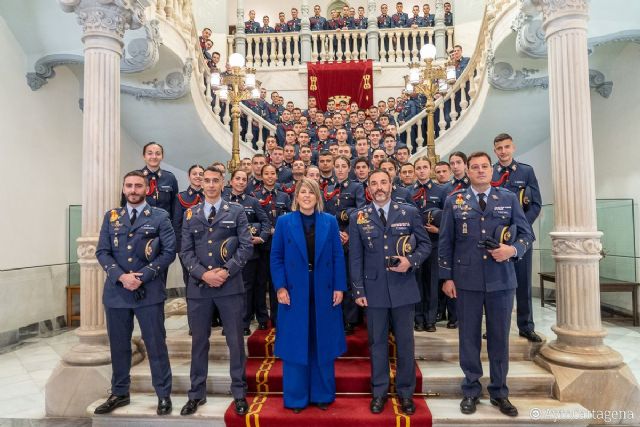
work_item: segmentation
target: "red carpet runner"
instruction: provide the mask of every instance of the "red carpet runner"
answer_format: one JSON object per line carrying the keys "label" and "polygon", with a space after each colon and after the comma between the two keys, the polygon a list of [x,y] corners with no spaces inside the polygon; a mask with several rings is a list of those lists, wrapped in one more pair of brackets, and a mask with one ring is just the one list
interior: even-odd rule
{"label": "red carpet runner", "polygon": [[[249,356],[246,369],[249,395],[247,398],[250,406],[249,415],[242,417],[236,415],[231,403],[225,414],[226,427],[324,427],[328,426],[347,427],[430,427],[432,420],[431,413],[423,398],[415,397],[416,413],[410,417],[403,414],[396,398],[391,396],[382,414],[374,415],[369,411],[370,393],[370,365],[366,329],[359,327],[352,336],[347,337],[347,353],[337,360],[335,365],[337,397],[335,402],[325,412],[313,406],[308,407],[298,414],[284,408],[282,396],[278,394],[282,392],[282,362],[272,355],[276,332],[272,329],[265,331],[256,330],[248,339],[248,350]],[[416,392],[422,391],[422,375],[416,364]],[[395,362],[392,357],[390,365],[392,386],[390,392],[394,391]],[[390,336],[390,356],[395,355],[395,343]]]}

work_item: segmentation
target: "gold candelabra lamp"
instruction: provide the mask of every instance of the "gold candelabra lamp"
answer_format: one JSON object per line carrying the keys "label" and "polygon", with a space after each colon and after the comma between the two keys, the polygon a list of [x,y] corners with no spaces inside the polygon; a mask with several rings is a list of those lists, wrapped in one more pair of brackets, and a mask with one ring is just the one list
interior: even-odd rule
{"label": "gold candelabra lamp", "polygon": [[435,100],[438,94],[443,95],[447,93],[456,80],[456,71],[455,67],[451,62],[447,62],[443,65],[437,65],[433,63],[436,55],[436,47],[431,44],[424,44],[420,51],[420,56],[425,64],[415,63],[409,64],[409,73],[405,78],[405,88],[408,93],[422,94],[426,97],[427,127],[427,155],[432,164],[432,176],[435,170],[435,165],[439,160],[435,150],[435,126],[434,122]]}
{"label": "gold candelabra lamp", "polygon": [[229,57],[227,71],[223,73],[215,72],[211,74],[211,87],[220,98],[221,101],[229,102],[231,109],[230,111],[232,128],[232,149],[231,158],[227,165],[228,172],[232,173],[240,166],[240,119],[241,113],[240,102],[249,99],[258,99],[260,95],[260,84],[256,79],[256,73],[254,68],[245,68],[245,60],[242,54],[234,53]]}

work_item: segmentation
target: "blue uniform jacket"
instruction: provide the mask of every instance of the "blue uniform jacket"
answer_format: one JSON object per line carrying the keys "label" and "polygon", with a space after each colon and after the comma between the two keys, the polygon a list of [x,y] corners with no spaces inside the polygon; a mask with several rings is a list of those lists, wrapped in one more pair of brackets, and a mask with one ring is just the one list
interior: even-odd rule
{"label": "blue uniform jacket", "polygon": [[[174,207],[175,199],[179,191],[178,184],[174,174],[168,171],[160,169],[154,173],[145,166],[141,171],[146,176],[149,187],[149,191],[146,200],[149,205],[163,209],[169,213],[171,220],[175,217]],[[123,199],[123,206],[127,203]],[[155,184],[151,183],[155,180]]]}
{"label": "blue uniform jacket", "polygon": [[[245,293],[241,271],[252,255],[253,247],[247,219],[242,206],[236,203],[231,203],[223,200],[213,221],[210,225],[204,213],[204,202],[185,212],[182,231],[182,249],[180,255],[190,275],[187,287],[187,298],[207,298]],[[202,276],[209,270],[226,266],[230,275],[223,285],[217,288],[211,287],[202,281]],[[238,246],[234,254],[228,254],[228,261],[221,266],[214,261],[214,250],[221,251],[220,243],[230,237],[238,237]]]}
{"label": "blue uniform jacket", "polygon": [[540,214],[542,202],[539,187],[535,173],[532,167],[526,164],[513,161],[508,167],[502,167],[498,162],[494,166],[492,185],[498,182],[503,175],[508,171],[509,173],[499,186],[519,195],[520,191],[528,189],[530,194],[527,200],[522,200],[523,209],[529,224],[532,224]]}
{"label": "blue uniform jacket", "polygon": [[271,252],[271,279],[275,289],[286,288],[290,297],[291,305],[278,304],[278,312],[275,354],[286,361],[308,366],[308,340],[310,332],[315,334],[318,351],[318,360],[320,364],[326,364],[345,352],[346,348],[342,319],[342,309],[340,305],[332,307],[333,291],[347,291],[344,255],[338,232],[337,221],[327,213],[315,212],[315,251],[313,277],[313,284],[316,315],[316,331],[309,331],[309,263],[305,237],[299,211],[280,217],[276,227]]}
{"label": "blue uniform jacket", "polygon": [[386,15],[379,15],[377,19],[378,28],[382,29],[387,28],[392,28],[393,26],[392,20],[390,16]]}
{"label": "blue uniform jacket", "polygon": [[360,183],[351,181],[348,179],[341,183],[329,184],[322,190],[324,206],[324,211],[329,214],[337,218],[341,231],[345,231],[348,227],[350,214],[357,208],[362,208],[365,204],[365,199],[363,186]]}
{"label": "blue uniform jacket", "polygon": [[478,247],[478,242],[488,237],[493,237],[496,229],[500,227],[515,225],[517,229],[514,245],[519,259],[529,250],[534,240],[533,232],[515,195],[510,191],[499,188],[491,188],[484,213],[480,207],[471,187],[454,193],[446,198],[440,229],[439,248],[439,275],[441,280],[453,279],[456,287],[464,290],[490,292],[517,288],[514,262],[495,262],[486,249]]}
{"label": "blue uniform jacket", "polygon": [[276,188],[270,191],[263,187],[258,191],[254,192],[252,196],[258,199],[260,205],[266,213],[269,219],[271,228],[270,235],[272,235],[279,217],[286,213],[290,212],[291,202],[289,195],[287,193]]}
{"label": "blue uniform jacket", "polygon": [[176,198],[174,206],[174,216],[172,219],[173,227],[176,234],[176,252],[179,253],[181,249],[181,243],[182,221],[184,217],[184,213],[186,210],[195,206],[204,200],[204,196],[201,190],[195,190],[190,186],[187,190],[180,192]]}
{"label": "blue uniform jacket", "polygon": [[297,19],[292,19],[288,21],[287,22],[287,32],[299,32],[301,29],[301,19],[299,18],[295,18]]}
{"label": "blue uniform jacket", "polygon": [[[265,211],[255,197],[245,194],[238,196],[236,196],[229,191],[222,194],[224,200],[240,204],[244,209],[245,214],[247,218],[249,229],[252,237],[258,237],[263,240],[263,244],[268,241],[271,234],[271,225],[268,217]],[[250,259],[256,259],[260,256],[254,245],[254,251]]]}
{"label": "blue uniform jacket", "polygon": [[[131,225],[126,207],[110,210],[105,214],[100,232],[98,244],[96,250],[96,258],[107,274],[103,292],[103,304],[110,308],[132,308],[160,303],[166,299],[164,272],[175,258],[175,251],[176,245],[175,236],[168,213],[162,209],[150,207],[147,203],[137,218],[134,225]],[[133,292],[123,288],[119,278],[122,274],[132,272],[144,273],[139,278],[143,283],[145,294],[144,300],[135,301]],[[147,239],[159,237],[160,243],[160,253],[150,262],[137,256],[140,244],[145,246]]]}
{"label": "blue uniform jacket", "polygon": [[358,29],[362,30],[363,29],[367,29],[368,25],[368,18],[366,17],[361,18],[357,17],[353,19],[353,21],[354,29]]}
{"label": "blue uniform jacket", "polygon": [[[374,204],[370,204],[352,213],[349,225],[349,258],[350,276],[354,298],[367,297],[368,306],[378,308],[392,308],[420,302],[420,295],[413,269],[419,267],[429,255],[431,250],[430,240],[423,226],[420,214],[416,207],[408,204],[392,202],[389,209],[386,228],[382,223]],[[388,258],[397,255],[397,246],[400,237],[412,235],[415,239],[415,245],[407,256],[412,268],[403,274],[388,270],[386,266]]]}
{"label": "blue uniform jacket", "polygon": [[425,27],[426,25],[423,17],[417,16],[413,16],[410,18],[408,18],[407,23],[407,27],[412,27],[410,26],[415,25],[419,27]]}
{"label": "blue uniform jacket", "polygon": [[258,22],[249,20],[245,22],[245,33],[248,34],[254,34],[259,33],[260,28],[260,24]]}
{"label": "blue uniform jacket", "polygon": [[327,22],[326,18],[322,17],[311,16],[309,19],[310,23],[310,30],[313,31],[321,31],[326,29]]}
{"label": "blue uniform jacket", "polygon": [[403,28],[407,27],[408,18],[408,14],[403,12],[404,13],[397,13],[392,16],[392,26],[395,28]]}
{"label": "blue uniform jacket", "polygon": [[423,22],[426,27],[434,27],[435,25],[435,15],[433,14],[429,14],[428,16],[424,16],[423,18]]}
{"label": "blue uniform jacket", "polygon": [[264,34],[264,33],[268,34],[276,32],[275,31],[275,29],[273,27],[269,26],[261,26],[258,32]]}

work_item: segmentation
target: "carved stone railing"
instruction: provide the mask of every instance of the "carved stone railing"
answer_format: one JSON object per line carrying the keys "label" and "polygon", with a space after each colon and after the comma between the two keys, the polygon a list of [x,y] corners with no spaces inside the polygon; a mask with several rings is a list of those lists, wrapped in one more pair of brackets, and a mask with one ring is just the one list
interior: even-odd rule
{"label": "carved stone railing", "polygon": [[[426,43],[436,44],[435,35],[437,30],[433,26],[424,28],[409,28],[375,29],[377,37],[371,38],[366,30],[313,31],[309,33],[311,47],[309,60],[313,62],[345,62],[369,59],[368,54],[370,40],[378,44],[379,57],[373,59],[383,64],[408,63],[418,61],[420,48]],[[270,68],[297,67],[307,62],[302,54],[301,40],[304,33],[300,32],[290,33],[246,34],[246,62],[248,66],[258,68]],[[447,27],[443,31],[448,49],[454,45],[454,27]],[[228,54],[234,53],[234,36],[228,36],[227,41]]]}
{"label": "carved stone railing", "polygon": [[[493,59],[492,40],[493,28],[500,17],[516,4],[518,0],[490,0],[486,5],[474,53],[470,58],[467,66],[447,93],[435,101],[435,111],[434,115],[436,142],[460,121],[474,104],[476,96],[482,86],[487,84],[487,66]],[[424,109],[415,116],[398,127],[398,132],[401,138],[416,155],[426,154],[427,119],[427,113]]]}

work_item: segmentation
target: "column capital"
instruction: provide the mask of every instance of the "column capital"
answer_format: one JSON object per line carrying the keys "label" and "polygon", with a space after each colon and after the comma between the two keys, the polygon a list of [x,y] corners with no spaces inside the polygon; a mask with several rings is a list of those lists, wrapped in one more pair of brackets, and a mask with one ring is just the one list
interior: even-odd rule
{"label": "column capital", "polygon": [[81,26],[85,35],[99,35],[112,37],[121,41],[126,30],[139,28],[145,23],[145,8],[147,4],[147,0],[58,0],[61,7],[66,13],[76,13],[78,22]]}
{"label": "column capital", "polygon": [[588,4],[588,0],[531,0],[532,5],[539,7],[543,15],[543,28],[545,31],[547,40],[554,32],[563,30],[580,29],[586,31],[589,9]]}

